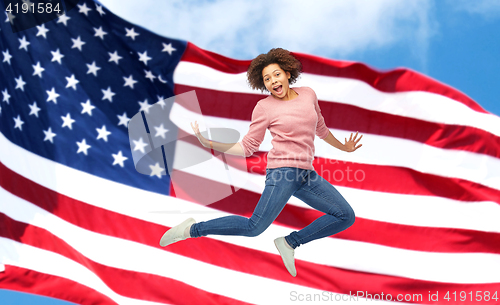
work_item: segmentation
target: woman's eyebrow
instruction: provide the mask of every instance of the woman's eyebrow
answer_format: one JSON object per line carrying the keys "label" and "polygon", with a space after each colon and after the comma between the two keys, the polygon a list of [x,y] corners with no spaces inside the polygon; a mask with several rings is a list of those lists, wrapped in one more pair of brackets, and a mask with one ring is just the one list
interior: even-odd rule
{"label": "woman's eyebrow", "polygon": [[[272,70],[271,74],[275,72],[275,71],[279,71],[279,69],[277,69],[273,71]],[[264,77],[269,74],[266,74],[262,77]]]}

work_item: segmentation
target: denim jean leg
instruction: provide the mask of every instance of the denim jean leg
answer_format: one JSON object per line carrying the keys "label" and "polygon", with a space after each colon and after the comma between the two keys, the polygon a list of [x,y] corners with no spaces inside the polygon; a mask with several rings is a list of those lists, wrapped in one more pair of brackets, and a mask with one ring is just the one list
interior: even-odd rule
{"label": "denim jean leg", "polygon": [[276,169],[268,169],[266,172],[266,183],[265,188],[250,218],[240,216],[232,215],[194,224],[191,228],[190,233],[192,237],[198,237],[212,234],[221,235],[256,236],[263,232],[276,218],[282,210],[292,195],[301,184],[301,181],[296,179],[296,169],[290,168],[278,168]]}
{"label": "denim jean leg", "polygon": [[290,245],[295,248],[302,244],[324,237],[333,235],[346,229],[354,223],[355,217],[354,211],[340,193],[327,181],[314,171],[311,171],[305,183],[294,193],[294,196],[300,199],[313,208],[326,214],[317,219],[301,230],[293,232],[285,238]]}

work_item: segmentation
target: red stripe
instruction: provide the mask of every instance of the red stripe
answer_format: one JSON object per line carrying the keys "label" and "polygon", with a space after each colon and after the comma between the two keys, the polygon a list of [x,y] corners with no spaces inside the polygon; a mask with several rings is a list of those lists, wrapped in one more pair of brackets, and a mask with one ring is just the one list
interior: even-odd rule
{"label": "red stripe", "polygon": [[[242,301],[205,291],[176,280],[156,275],[125,270],[106,266],[89,259],[77,251],[65,242],[45,229],[29,225],[25,223],[15,221],[4,214],[0,213],[0,236],[14,240],[18,242],[49,251],[62,255],[86,267],[94,273],[112,290],[118,294],[126,297],[156,302],[174,304],[189,304],[194,299],[201,303],[214,305],[225,304],[250,304]],[[168,262],[159,262],[157,263],[168,264]],[[189,294],[189,298],[185,297]]]}
{"label": "red stripe", "polygon": [[[441,228],[405,225],[372,220],[356,216],[356,222],[350,228],[335,235],[335,238],[364,242],[410,250],[449,253],[472,253],[470,252],[500,254],[500,234],[496,233],[452,228]],[[229,197],[209,206],[211,207],[229,213],[247,217],[251,216],[260,195],[244,190],[239,190],[242,194],[236,198]],[[325,213],[292,205],[287,205],[275,221],[278,224],[289,227],[295,230],[300,230]],[[377,232],[377,234],[367,234],[367,232]]]}
{"label": "red stripe", "polygon": [[[400,68],[384,72],[378,71],[362,63],[333,60],[316,56],[300,53],[293,53],[301,62],[303,66],[303,72],[326,76],[355,79],[366,83],[378,90],[384,92],[394,92],[423,91],[437,94],[448,97],[465,105],[478,112],[487,113],[481,106],[465,94],[454,88],[431,78],[409,69]],[[251,60],[236,60],[208,51],[202,49],[189,42],[181,61],[191,62],[201,64],[226,73],[241,73],[246,72]]]}
{"label": "red stripe", "polygon": [[422,74],[406,68],[399,68],[384,72],[378,71],[362,63],[356,62],[352,62],[338,61],[311,55],[299,53],[294,53],[304,66],[304,72],[320,75],[335,77],[349,78],[363,81],[379,91],[391,93],[396,92],[421,91],[433,93],[448,97],[467,106],[475,111],[485,113],[490,113],[485,110],[477,103],[465,94],[454,88]]}
{"label": "red stripe", "polygon": [[47,274],[28,269],[18,267],[9,265],[6,265],[6,270],[0,274],[0,288],[46,296],[84,305],[104,304],[106,305],[117,304],[109,298],[88,287],[68,279]]}
{"label": "red stripe", "polygon": [[[315,157],[313,164],[316,171],[333,185],[342,186],[358,189],[397,194],[407,194],[414,195],[435,196],[468,202],[473,201],[491,201],[500,203],[500,190],[489,187],[463,179],[446,177],[420,172],[409,168],[393,166],[387,166],[358,163]],[[267,152],[256,152],[252,156],[239,160],[228,155],[232,163],[241,170],[264,175],[267,164]],[[183,141],[191,143],[199,146],[199,142],[195,136],[183,137]],[[219,154],[219,159],[222,160]]]}
{"label": "red stripe", "polygon": [[[315,158],[313,165],[318,173],[332,184],[359,189],[390,193],[418,195],[435,196],[463,201],[493,201],[500,204],[500,190],[481,185],[481,184],[457,178],[444,177],[432,174],[422,173],[412,169],[402,167],[374,165],[340,161],[332,159],[319,158]],[[348,179],[348,172],[351,172],[350,181]]]}
{"label": "red stripe", "polygon": [[[344,293],[361,289],[373,294],[382,292],[395,295],[399,293],[404,294],[410,291],[426,295],[428,290],[443,292],[457,290],[493,290],[498,284],[455,284],[416,280],[342,269],[320,265],[296,259],[296,264],[299,274],[298,278],[291,278],[283,266],[279,256],[225,243],[208,238],[199,238],[185,241],[169,246],[165,250],[225,268],[323,290]],[[88,205],[46,189],[24,178],[9,174],[4,167],[1,171],[1,185],[10,189],[14,188],[14,194],[23,197],[34,198],[34,203],[41,207],[48,206],[58,216],[81,227],[92,231],[130,240],[156,247],[159,238],[166,228],[161,226]],[[115,226],[102,226],[101,223],[116,224]],[[447,303],[441,300],[441,305]]]}
{"label": "red stripe", "polygon": [[246,72],[251,61],[247,60],[238,60],[223,56],[219,54],[205,50],[204,50],[189,42],[188,42],[184,53],[180,61],[184,61],[191,62],[201,64],[226,73],[230,73],[235,74],[239,73]]}
{"label": "red stripe", "polygon": [[[386,136],[414,141],[439,148],[461,150],[484,154],[500,159],[500,138],[484,130],[468,126],[452,125],[437,123],[364,109],[359,107],[339,103],[318,101],[327,126],[331,128],[363,133]],[[266,95],[261,95],[225,92],[182,85],[175,85],[175,94],[181,94],[192,90],[196,90],[201,111],[205,115],[233,119],[250,121],[253,109],[258,101]]]}
{"label": "red stripe", "polygon": [[[397,224],[357,217],[355,223],[350,228],[335,235],[335,238],[365,242],[410,250],[450,253],[467,253],[476,252],[500,254],[500,248],[496,245],[500,244],[500,234],[496,233],[454,228],[440,228]],[[225,212],[250,218],[261,195],[241,188],[237,193],[213,203],[210,207]],[[289,227],[295,230],[300,230],[324,214],[316,210],[287,204],[275,222],[281,225]],[[186,174],[194,185],[203,185],[216,188],[218,183],[192,175]],[[177,196],[187,200],[191,199],[178,191]],[[377,232],[377,234],[369,234],[365,232]]]}

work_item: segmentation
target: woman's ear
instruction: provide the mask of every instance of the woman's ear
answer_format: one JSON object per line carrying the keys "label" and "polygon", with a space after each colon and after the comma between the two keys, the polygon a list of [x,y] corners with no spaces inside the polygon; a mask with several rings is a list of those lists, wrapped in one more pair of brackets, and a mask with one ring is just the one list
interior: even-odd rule
{"label": "woman's ear", "polygon": [[286,75],[289,80],[291,77],[291,76],[290,72],[286,72]]}

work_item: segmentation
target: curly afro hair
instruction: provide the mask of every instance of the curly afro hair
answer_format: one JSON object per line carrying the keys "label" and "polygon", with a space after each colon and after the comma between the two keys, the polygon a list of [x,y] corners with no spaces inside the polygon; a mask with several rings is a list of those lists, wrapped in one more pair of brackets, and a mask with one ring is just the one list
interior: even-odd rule
{"label": "curly afro hair", "polygon": [[263,81],[262,72],[264,68],[271,64],[278,64],[283,71],[289,72],[291,76],[289,80],[289,84],[293,84],[297,79],[300,74],[302,69],[302,65],[299,60],[294,57],[289,51],[281,48],[273,48],[266,54],[261,54],[252,61],[248,69],[247,74],[248,83],[252,89],[259,89],[262,91],[268,91]]}

